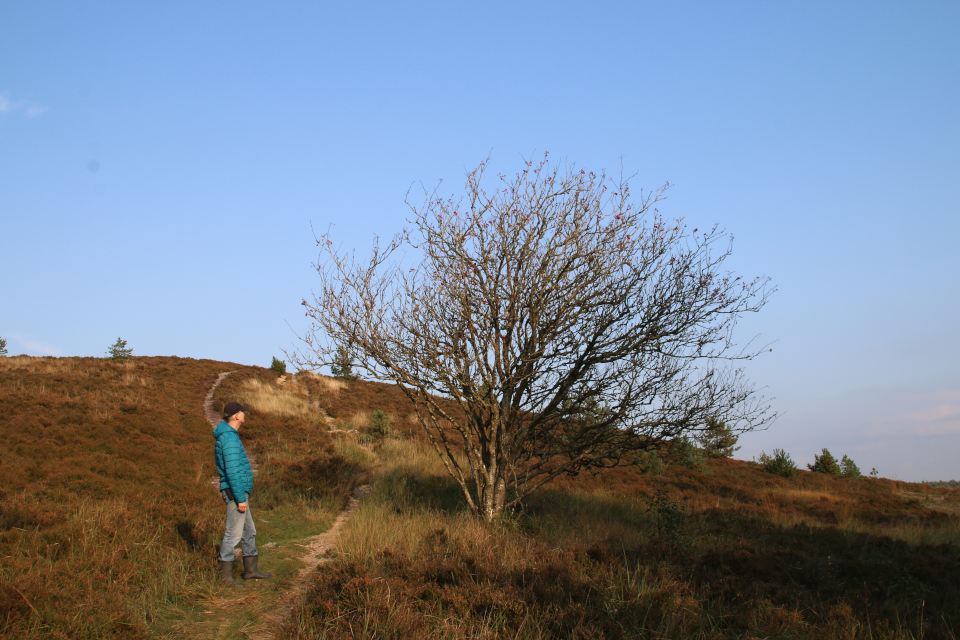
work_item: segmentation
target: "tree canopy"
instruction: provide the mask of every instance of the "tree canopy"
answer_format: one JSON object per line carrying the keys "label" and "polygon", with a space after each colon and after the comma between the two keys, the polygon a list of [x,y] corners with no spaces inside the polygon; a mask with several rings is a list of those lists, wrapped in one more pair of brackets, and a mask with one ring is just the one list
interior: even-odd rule
{"label": "tree canopy", "polygon": [[688,230],[683,221],[665,219],[654,207],[669,186],[633,198],[626,180],[614,180],[565,163],[553,164],[545,157],[539,164],[527,160],[516,174],[485,178],[486,162],[467,174],[464,197],[444,199],[425,189],[422,204],[410,204],[412,215],[407,227],[382,248],[377,241],[368,261],[340,251],[327,234],[317,239],[324,259],[316,265],[320,280],[319,292],[302,303],[313,322],[295,356],[301,366],[315,368],[335,362],[338,347],[348,346],[351,360],[375,379],[396,382],[413,401],[421,424],[475,513],[492,519],[559,474],[636,463],[636,453],[719,421],[736,433],[755,428],[776,416],[736,364],[756,356],[761,348],[736,346],[732,331],[741,315],[762,309],[773,289],[766,278],[744,279],[724,270],[733,239],[717,228]]}

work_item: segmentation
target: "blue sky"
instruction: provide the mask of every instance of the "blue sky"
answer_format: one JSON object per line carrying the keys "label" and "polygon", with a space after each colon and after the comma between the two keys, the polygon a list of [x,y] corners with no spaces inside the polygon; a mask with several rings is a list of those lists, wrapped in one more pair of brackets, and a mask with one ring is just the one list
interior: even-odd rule
{"label": "blue sky", "polygon": [[11,354],[100,356],[119,335],[140,355],[176,355],[268,365],[305,325],[299,303],[315,283],[312,226],[366,252],[374,233],[390,236],[406,218],[405,192],[418,181],[452,195],[462,188],[464,172],[491,154],[494,168],[514,171],[522,159],[547,151],[589,169],[634,172],[633,189],[674,185],[660,211],[699,227],[718,223],[735,236],[732,267],[745,276],[769,275],[780,289],[766,309],[742,322],[743,336],[776,341],[773,351],[748,369],[784,415],[767,431],[743,436],[740,458],[781,446],[804,464],[823,448],[851,455],[863,469],[907,480],[960,478],[960,339],[956,330],[960,301],[960,117],[960,5],[946,2],[666,3],[271,3],[37,2],[0,4],[0,332]]}

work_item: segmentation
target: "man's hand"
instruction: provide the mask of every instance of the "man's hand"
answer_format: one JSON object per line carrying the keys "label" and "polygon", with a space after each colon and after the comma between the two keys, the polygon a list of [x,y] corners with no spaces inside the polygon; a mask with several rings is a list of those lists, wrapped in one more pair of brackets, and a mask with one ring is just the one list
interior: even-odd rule
{"label": "man's hand", "polygon": [[248,503],[246,502],[242,502],[244,503],[239,503],[237,506],[238,510],[241,514],[246,512]]}

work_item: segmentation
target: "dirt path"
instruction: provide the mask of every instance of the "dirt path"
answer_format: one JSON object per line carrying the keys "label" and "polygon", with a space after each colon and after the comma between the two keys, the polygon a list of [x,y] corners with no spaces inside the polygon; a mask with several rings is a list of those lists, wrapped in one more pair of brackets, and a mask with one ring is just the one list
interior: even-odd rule
{"label": "dirt path", "polygon": [[220,373],[217,379],[212,385],[203,403],[203,407],[205,416],[208,421],[214,427],[216,427],[220,420],[220,416],[213,410],[213,400],[214,394],[219,385],[226,377],[230,375],[234,371],[230,371]]}
{"label": "dirt path", "polygon": [[[370,491],[370,485],[364,485],[355,489],[347,506],[336,518],[330,529],[306,540],[303,553],[298,557],[298,561],[303,565],[290,585],[281,592],[278,603],[269,613],[265,614],[258,625],[247,634],[253,640],[274,640],[282,626],[298,608],[309,584],[311,574],[320,566],[333,560],[322,556],[335,548],[339,533],[359,506],[360,502]],[[221,419],[213,409],[213,396],[218,386],[231,372],[222,372],[212,386],[204,401],[203,408],[207,419],[214,427]],[[237,598],[219,598],[211,604],[213,611],[207,612],[219,618],[237,606]],[[333,421],[317,404],[315,407],[322,415],[332,431],[336,430]],[[246,599],[257,596],[253,593],[238,595]],[[219,478],[215,478],[212,483],[215,489],[219,487]],[[255,463],[251,458],[251,467]]]}
{"label": "dirt path", "polygon": [[277,635],[281,627],[300,606],[309,584],[310,575],[320,566],[333,560],[322,557],[335,547],[339,533],[350,517],[359,506],[360,502],[370,491],[370,485],[362,485],[355,490],[346,509],[340,513],[329,530],[308,540],[304,552],[298,559],[303,564],[291,586],[285,590],[276,608],[265,616],[260,627],[250,634],[251,640],[273,640]]}
{"label": "dirt path", "polygon": [[[219,385],[226,377],[230,375],[234,371],[229,371],[220,373],[217,379],[212,385],[204,401],[203,406],[205,417],[211,425],[215,428],[221,420],[221,416],[213,409],[213,400],[214,394]],[[256,475],[259,469],[258,463],[253,453],[248,456],[253,473]],[[210,479],[210,485],[219,492],[219,477],[216,476]]]}

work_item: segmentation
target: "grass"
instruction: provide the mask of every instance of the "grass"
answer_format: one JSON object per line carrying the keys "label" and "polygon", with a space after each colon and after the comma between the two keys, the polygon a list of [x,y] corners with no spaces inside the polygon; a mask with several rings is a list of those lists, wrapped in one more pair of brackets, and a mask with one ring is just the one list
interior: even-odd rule
{"label": "grass", "polygon": [[215,557],[223,526],[223,503],[211,483],[214,477],[212,429],[203,416],[203,397],[220,372],[237,369],[214,398],[222,408],[224,392],[252,406],[243,436],[247,448],[259,462],[253,504],[264,568],[276,571],[279,579],[244,590],[258,594],[252,615],[268,608],[299,568],[297,543],[328,528],[347,500],[353,486],[364,479],[370,461],[347,446],[330,441],[319,413],[308,405],[306,392],[295,384],[276,385],[276,376],[264,369],[180,358],[134,358],[123,365],[96,358],[0,358],[0,410],[4,417],[0,445],[0,599],[0,636],[14,638],[107,638],[240,637],[232,616],[220,621],[206,613],[219,601],[240,597],[218,582]]}
{"label": "grass", "polygon": [[839,480],[805,471],[792,480],[773,476],[748,463],[725,460],[711,462],[706,474],[673,465],[658,477],[628,469],[564,479],[526,502],[522,511],[491,526],[468,516],[457,486],[447,478],[437,458],[417,441],[385,443],[384,468],[373,492],[342,534],[337,565],[318,575],[299,619],[284,630],[284,638],[836,638],[955,638],[960,616],[958,518],[903,499],[901,484],[883,480]]}
{"label": "grass", "polygon": [[274,381],[265,380],[257,377],[245,379],[240,394],[251,407],[257,407],[257,411],[279,416],[302,418],[315,423],[319,422],[319,413],[311,406],[306,389],[296,384],[296,380],[289,380],[285,376]]}
{"label": "grass", "polygon": [[[302,607],[281,631],[282,638],[783,638],[955,640],[960,623],[960,490],[881,480],[846,480],[805,471],[788,479],[766,473],[755,464],[715,459],[699,470],[672,463],[657,474],[628,469],[560,478],[508,517],[487,526],[468,515],[463,495],[417,430],[407,398],[394,386],[300,374],[279,379],[267,369],[180,358],[135,358],[122,365],[99,358],[0,358],[0,558],[0,636],[14,638],[245,638],[257,632],[299,570],[298,558],[308,538],[328,528],[357,484],[373,482],[373,490],[342,532],[336,559],[314,575]],[[216,410],[232,399],[252,406],[240,434],[258,469],[252,501],[263,567],[276,578],[231,591],[216,579],[215,556],[223,525],[222,502],[213,487],[212,437],[200,407],[209,385],[226,370],[234,370],[213,395]],[[391,415],[395,436],[377,444],[376,455],[331,427],[314,406],[320,406],[340,424],[364,426],[375,409]]]}

